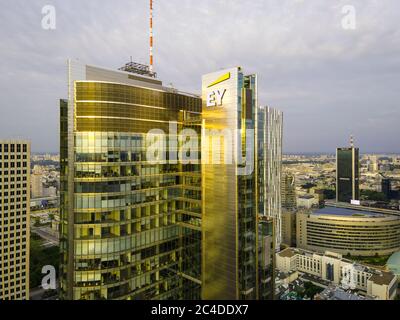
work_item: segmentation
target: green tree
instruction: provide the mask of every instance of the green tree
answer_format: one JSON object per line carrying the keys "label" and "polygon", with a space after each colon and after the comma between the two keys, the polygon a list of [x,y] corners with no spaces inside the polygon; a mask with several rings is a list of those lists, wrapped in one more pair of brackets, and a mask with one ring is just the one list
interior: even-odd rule
{"label": "green tree", "polygon": [[43,266],[47,265],[51,265],[55,267],[58,274],[59,258],[59,246],[47,247],[42,247],[43,241],[36,236],[32,235],[30,241],[30,287],[33,288],[40,286],[42,279],[44,275],[41,273]]}

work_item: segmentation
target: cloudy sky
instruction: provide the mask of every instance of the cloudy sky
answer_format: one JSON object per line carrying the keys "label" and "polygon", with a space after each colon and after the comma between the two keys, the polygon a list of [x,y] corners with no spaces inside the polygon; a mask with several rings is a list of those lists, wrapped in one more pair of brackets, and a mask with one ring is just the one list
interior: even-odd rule
{"label": "cloudy sky", "polygon": [[[400,2],[396,0],[196,0],[155,0],[155,63],[159,78],[181,90],[200,93],[202,74],[234,66],[242,66],[246,73],[258,73],[260,103],[284,110],[284,152],[334,152],[335,147],[348,145],[350,133],[355,135],[357,144],[363,152],[400,152],[400,103],[400,33],[399,22]],[[0,138],[29,138],[34,151],[58,151],[59,127],[58,99],[67,95],[66,58],[78,58],[81,62],[117,69],[132,57],[136,62],[148,62],[148,0],[2,0],[0,14]],[[56,10],[56,30],[42,29],[42,7],[52,4]],[[351,17],[342,11],[344,5],[353,5],[357,17],[355,30],[343,28],[343,19]]]}

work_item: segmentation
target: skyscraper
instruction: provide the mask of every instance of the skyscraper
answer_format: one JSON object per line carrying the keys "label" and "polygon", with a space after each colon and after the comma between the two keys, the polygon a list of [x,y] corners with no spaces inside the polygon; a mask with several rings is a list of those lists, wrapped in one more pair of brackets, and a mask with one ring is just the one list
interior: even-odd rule
{"label": "skyscraper", "polygon": [[382,178],[381,185],[381,192],[386,196],[384,197],[388,200],[391,200],[392,196],[392,184],[391,179],[387,178]]}
{"label": "skyscraper", "polygon": [[360,174],[359,157],[359,149],[357,149],[352,144],[350,148],[338,148],[336,154],[336,198],[338,202],[350,202],[353,200],[360,200],[359,181]]}
{"label": "skyscraper", "polygon": [[[273,259],[262,259],[267,256],[272,257],[274,248],[272,219],[259,216],[258,177],[257,142],[257,110],[258,100],[256,75],[244,75],[241,68],[237,67],[204,75],[202,81],[203,111],[202,115],[204,131],[202,138],[202,163],[203,207],[202,226],[203,230],[202,265],[202,299],[260,299],[269,297],[272,286]],[[265,286],[260,286],[260,281],[264,281]]]}
{"label": "skyscraper", "polygon": [[25,141],[6,141],[0,141],[0,300],[25,300],[29,299],[29,235],[30,227],[30,143]]}
{"label": "skyscraper", "polygon": [[[195,95],[179,93],[176,89],[167,88],[148,71],[148,67],[132,63],[128,64],[119,72],[68,61],[68,100],[61,100],[61,206],[60,243],[62,256],[61,263],[61,297],[65,299],[192,299],[200,298],[201,236],[201,185],[200,164],[178,162],[177,152],[182,142],[178,134],[185,126],[199,132],[201,122],[196,120],[201,111],[201,98]],[[166,145],[171,152],[164,156],[163,149]],[[153,129],[157,130],[153,136],[148,134]]]}
{"label": "skyscraper", "polygon": [[[203,107],[201,97],[182,93],[166,87],[143,67],[131,63],[120,72],[69,62],[69,92],[67,100],[61,100],[61,212],[60,243],[62,255],[61,268],[61,294],[63,299],[270,299],[274,295],[273,275],[274,269],[275,232],[274,218],[259,214],[260,204],[257,151],[257,79],[255,75],[245,76],[239,67],[203,76]],[[192,144],[190,135],[197,136],[198,141]],[[164,146],[169,149],[163,158]],[[196,160],[187,162],[184,157]]]}
{"label": "skyscraper", "polygon": [[281,227],[282,237],[282,244],[289,246],[295,246],[296,238],[296,216],[297,206],[296,191],[295,176],[288,172],[283,172],[282,175],[281,187],[282,207],[282,223]]}
{"label": "skyscraper", "polygon": [[283,115],[281,111],[268,107],[260,107],[258,110],[258,147],[259,193],[259,197],[261,198],[259,212],[262,214],[273,218],[275,225],[275,237],[276,241],[275,246],[278,250],[282,240],[282,212],[281,189],[282,163],[282,146],[283,124]]}
{"label": "skyscraper", "polygon": [[282,209],[292,211],[296,209],[296,192],[295,177],[294,175],[287,172],[284,172],[282,175],[281,189],[282,205]]}

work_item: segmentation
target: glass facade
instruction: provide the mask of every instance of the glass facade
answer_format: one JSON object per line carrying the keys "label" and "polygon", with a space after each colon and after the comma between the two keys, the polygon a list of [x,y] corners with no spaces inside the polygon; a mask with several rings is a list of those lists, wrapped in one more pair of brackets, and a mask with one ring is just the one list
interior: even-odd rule
{"label": "glass facade", "polygon": [[259,243],[258,248],[258,273],[259,277],[258,282],[258,299],[263,300],[273,300],[275,293],[275,243],[274,220],[274,218],[263,215],[259,215],[258,230]]}
{"label": "glass facade", "polygon": [[[73,81],[72,100],[61,100],[61,170],[62,174],[61,207],[61,290],[63,299],[180,299],[200,297],[201,193],[200,164],[183,164],[179,162],[148,161],[146,135],[151,129],[162,129],[166,134],[167,145],[181,146],[176,132],[169,132],[171,120],[177,125],[177,132],[186,127],[200,130],[201,122],[194,119],[201,108],[201,98],[149,88],[144,81],[141,87],[119,83],[98,82],[83,79]],[[125,75],[116,71],[116,76]]]}
{"label": "glass facade", "polygon": [[337,202],[351,202],[351,200],[360,200],[359,181],[360,172],[359,161],[359,148],[337,148],[337,180],[336,184]]}
{"label": "glass facade", "polygon": [[[226,83],[229,93],[218,95],[230,106],[219,114],[205,108],[201,98],[164,87],[158,82],[120,72],[69,63],[69,98],[60,101],[61,189],[61,294],[63,299],[140,299],[267,299],[273,296],[274,235],[272,219],[258,216],[259,202],[257,147],[257,79],[255,75],[245,76],[239,68],[230,69]],[[209,129],[225,128],[239,130],[238,139],[232,139],[232,145],[223,143],[223,148],[233,147],[234,152],[242,162],[231,164],[206,164],[200,161],[210,156],[205,145],[213,147],[204,132]],[[160,155],[160,151],[151,145],[148,133],[155,128],[165,133],[163,145],[168,151],[164,158],[150,159],[149,155]],[[199,139],[189,150],[184,148],[190,139],[187,130]],[[248,167],[250,158],[250,173],[238,174]],[[247,144],[249,140],[254,142],[250,149]],[[183,161],[187,158],[198,161]]]}
{"label": "glass facade", "polygon": [[[202,299],[223,299],[242,300],[271,299],[273,295],[274,238],[272,219],[258,216],[260,199],[259,190],[258,150],[257,137],[258,116],[257,75],[244,75],[240,67],[204,75],[202,83],[203,93],[203,111],[202,116],[204,128],[209,135],[203,135],[202,163],[203,203],[202,229],[203,233],[202,280]],[[205,150],[212,152],[206,156]],[[220,142],[219,146],[215,141]],[[215,160],[210,162],[210,158]]]}
{"label": "glass facade", "polygon": [[278,250],[282,241],[282,198],[281,194],[282,166],[282,147],[283,125],[283,113],[279,110],[268,107],[260,107],[258,110],[258,137],[257,141],[258,147],[258,155],[257,159],[258,163],[259,209],[260,214],[274,218],[275,224],[275,236],[276,242],[275,246]]}

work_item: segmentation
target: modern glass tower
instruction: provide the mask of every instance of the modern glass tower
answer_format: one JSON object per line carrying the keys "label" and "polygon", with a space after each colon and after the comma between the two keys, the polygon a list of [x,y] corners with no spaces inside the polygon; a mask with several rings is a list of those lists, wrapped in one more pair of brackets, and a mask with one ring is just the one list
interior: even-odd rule
{"label": "modern glass tower", "polygon": [[[202,213],[203,238],[202,257],[202,299],[259,299],[271,296],[266,288],[271,289],[271,272],[274,259],[263,259],[273,254],[273,228],[268,220],[259,216],[259,201],[257,147],[257,98],[257,75],[244,75],[240,67],[209,73],[203,77],[202,84],[203,110],[202,116],[204,132],[202,138],[202,177],[203,189],[202,198],[203,202]],[[261,281],[268,286],[260,286]]]}
{"label": "modern glass tower", "polygon": [[29,300],[29,263],[30,231],[30,143],[26,141],[0,140],[0,300]]}
{"label": "modern glass tower", "polygon": [[282,209],[281,188],[282,166],[282,147],[283,125],[283,113],[279,110],[268,107],[260,107],[258,110],[258,151],[259,189],[260,204],[259,213],[273,218],[275,223],[275,247],[279,250],[282,239]]}
{"label": "modern glass tower", "polygon": [[[174,89],[164,87],[161,82],[145,72],[146,68],[132,64],[120,72],[81,64],[74,61],[68,61],[68,99],[61,101],[61,239],[61,299],[194,299],[200,297],[201,265],[201,177],[199,164],[178,161],[180,146],[184,143],[179,135],[180,129],[189,128],[200,133],[201,98],[195,95],[180,93]],[[159,130],[153,135],[147,134],[154,129]],[[162,152],[167,146],[170,152]]]}
{"label": "modern glass tower", "polygon": [[338,148],[336,155],[337,159],[336,164],[336,197],[338,202],[350,202],[353,200],[360,200],[359,181],[360,172],[359,159],[359,149],[354,147],[348,148]]}

